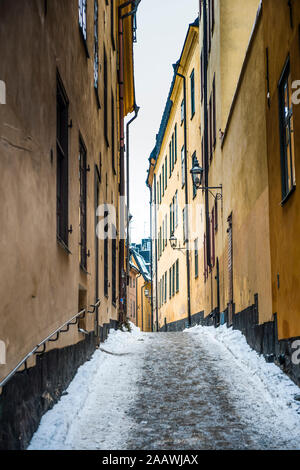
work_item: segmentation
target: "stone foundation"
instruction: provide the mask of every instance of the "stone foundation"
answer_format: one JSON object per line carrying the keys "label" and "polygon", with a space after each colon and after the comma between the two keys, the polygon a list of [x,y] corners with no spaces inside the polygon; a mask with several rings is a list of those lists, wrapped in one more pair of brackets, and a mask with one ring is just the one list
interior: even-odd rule
{"label": "stone foundation", "polygon": [[[286,340],[278,340],[277,325],[277,317],[275,314],[273,321],[263,323],[259,325],[259,314],[258,295],[254,295],[254,303],[246,309],[235,314],[235,307],[233,304],[233,321],[232,325],[233,329],[241,331],[245,337],[249,346],[260,354],[264,355],[265,359],[269,362],[274,362],[300,387],[300,365],[293,364],[291,359],[293,354],[292,343],[296,340],[300,340],[300,338],[290,338]],[[198,325],[219,327],[220,323],[228,323],[228,313],[227,309],[221,313],[216,309],[205,317],[203,311],[192,316],[192,326]],[[165,325],[159,331],[181,331],[188,327],[188,317]]]}
{"label": "stone foundation", "polygon": [[[91,358],[97,346],[97,339],[92,331],[82,342],[60,349],[55,349],[37,356],[36,366],[15,374],[13,378],[4,386],[0,399],[0,450],[19,450],[26,449],[34,433],[37,429],[43,415],[57,403],[61,396],[75,376],[78,368]],[[112,320],[111,322],[100,327],[100,343],[107,338],[110,328],[117,329],[118,321]]]}

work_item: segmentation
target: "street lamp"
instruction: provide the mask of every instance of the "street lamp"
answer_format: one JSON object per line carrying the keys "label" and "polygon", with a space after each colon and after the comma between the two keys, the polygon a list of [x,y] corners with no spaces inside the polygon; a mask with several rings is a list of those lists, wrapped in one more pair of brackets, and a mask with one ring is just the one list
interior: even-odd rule
{"label": "street lamp", "polygon": [[177,239],[174,234],[175,233],[172,233],[170,238],[169,241],[172,249],[176,249],[177,247]]}
{"label": "street lamp", "polygon": [[173,250],[184,251],[186,251],[186,248],[184,247],[177,247],[178,241],[174,234],[175,233],[172,233],[170,239],[169,238],[170,245]]}
{"label": "street lamp", "polygon": [[[204,170],[199,164],[197,158],[195,158],[193,162],[193,166],[191,170],[190,171],[192,178],[193,184],[196,189],[207,190],[214,198],[218,200],[222,199],[223,195],[222,194],[222,185],[215,187],[206,187],[202,186],[202,182],[204,171]],[[218,191],[215,196],[212,191]]]}
{"label": "street lamp", "polygon": [[200,167],[197,159],[195,159],[194,162],[193,167],[190,171],[191,175],[192,175],[193,185],[198,189],[200,189],[202,182],[203,175],[204,171],[202,167]]}

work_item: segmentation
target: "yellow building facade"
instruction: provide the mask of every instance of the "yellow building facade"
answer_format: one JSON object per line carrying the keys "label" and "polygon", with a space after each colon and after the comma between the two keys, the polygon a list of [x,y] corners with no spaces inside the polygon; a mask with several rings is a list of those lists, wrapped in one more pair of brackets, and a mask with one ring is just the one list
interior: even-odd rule
{"label": "yellow building facade", "polygon": [[[150,158],[150,168],[147,183],[152,189],[152,225],[154,236],[152,251],[153,255],[153,315],[155,328],[161,329],[185,318],[190,307],[190,301],[187,263],[188,243],[185,239],[184,232],[184,220],[188,221],[186,205],[189,195],[190,178],[189,173],[193,156],[199,154],[200,150],[199,136],[200,116],[199,107],[195,107],[199,100],[199,75],[200,71],[199,36],[198,18],[194,23],[190,24],[188,30],[180,59],[174,66],[174,75],[159,133],[156,146]],[[172,234],[176,237],[183,250],[172,250],[169,240]]]}
{"label": "yellow building facade", "polygon": [[[149,159],[148,185],[151,189],[152,200],[153,262],[154,269],[152,283],[154,291],[153,316],[157,318],[157,329],[171,331],[198,323],[209,325],[227,324],[242,331],[253,348],[279,363],[296,382],[300,384],[300,373],[292,360],[294,339],[300,337],[299,320],[300,309],[299,288],[299,204],[296,184],[300,145],[299,112],[300,83],[297,79],[300,71],[299,33],[300,7],[298,2],[272,1],[208,0],[200,3],[199,25],[190,25],[181,57],[174,70],[185,76],[187,85],[186,134],[187,149],[186,156],[187,192],[181,169],[181,158],[175,157],[174,174],[168,175],[167,186],[161,191],[162,176],[169,155],[168,150],[176,124],[180,118],[184,128],[183,79],[175,74],[154,150]],[[191,116],[189,79],[195,67],[195,117]],[[181,127],[176,137],[178,152],[184,145],[184,131]],[[188,224],[183,237],[183,210],[188,202]],[[168,207],[172,208],[175,193],[175,226],[168,214]],[[173,266],[175,266],[175,282],[173,288]],[[190,169],[196,171],[193,181]]]}
{"label": "yellow building facade", "polygon": [[[0,418],[0,447],[14,449],[26,446],[38,422],[38,414],[47,411],[73,377],[79,365],[89,358],[99,343],[105,339],[111,327],[116,327],[122,310],[120,278],[121,252],[119,205],[120,186],[124,176],[124,161],[120,158],[124,151],[124,117],[135,108],[133,54],[135,2],[105,2],[84,0],[13,2],[4,0],[0,5],[1,27],[1,55],[0,80],[6,83],[6,101],[0,108],[0,143],[2,183],[1,192],[2,209],[0,213],[1,235],[1,275],[0,344],[5,346],[5,360],[0,357],[0,406],[3,411]],[[115,210],[114,230],[108,238],[101,231],[101,224],[112,206]],[[34,416],[28,417],[26,400],[40,400],[46,390],[50,401],[42,402]],[[8,422],[5,412],[8,403],[19,412],[17,417],[10,412]],[[46,367],[49,372],[46,385],[41,378]],[[96,229],[100,223],[99,238]]]}

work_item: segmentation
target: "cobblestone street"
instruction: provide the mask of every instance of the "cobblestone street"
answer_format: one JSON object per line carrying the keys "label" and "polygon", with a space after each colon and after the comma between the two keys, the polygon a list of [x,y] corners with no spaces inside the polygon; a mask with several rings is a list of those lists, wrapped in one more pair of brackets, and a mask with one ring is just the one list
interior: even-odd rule
{"label": "cobblestone street", "polygon": [[[68,417],[68,408],[63,401],[67,396],[43,418],[40,428],[34,437],[30,448],[97,449],[181,449],[283,449],[300,447],[300,418],[294,405],[280,401],[280,397],[272,397],[272,389],[266,391],[266,385],[241,362],[222,344],[206,334],[204,328],[202,333],[197,335],[192,332],[141,334],[124,347],[121,342],[116,350],[112,339],[103,348],[121,355],[111,355],[98,351],[92,360],[98,362],[97,371],[89,385],[89,395],[77,412],[73,409]],[[287,381],[292,393],[298,389],[278,370],[279,381]],[[74,404],[74,392],[68,391],[69,398]],[[60,419],[62,410],[65,414],[64,420]]]}

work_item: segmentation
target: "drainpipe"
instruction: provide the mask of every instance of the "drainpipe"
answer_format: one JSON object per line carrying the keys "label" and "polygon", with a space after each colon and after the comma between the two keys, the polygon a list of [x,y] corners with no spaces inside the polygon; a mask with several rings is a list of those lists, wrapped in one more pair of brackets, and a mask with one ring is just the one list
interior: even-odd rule
{"label": "drainpipe", "polygon": [[[120,210],[121,226],[124,227],[125,217],[124,203],[125,191],[124,159],[124,154],[125,150],[124,145],[124,61],[123,38],[123,20],[129,16],[135,15],[140,0],[131,0],[121,4],[118,8],[119,32],[119,75],[118,79],[119,85],[119,110],[120,132],[120,181],[119,190],[121,201],[122,201]],[[125,258],[125,251],[124,234],[122,233],[119,242],[119,322],[122,323],[125,321],[126,293],[126,274],[124,270]],[[131,4],[134,8],[129,13],[122,15],[122,10]]]}
{"label": "drainpipe", "polygon": [[[209,157],[208,152],[208,122],[207,99],[207,92],[208,88],[207,84],[208,80],[207,75],[208,60],[207,41],[207,0],[202,0],[203,6],[203,64],[204,72],[203,70],[204,84],[204,166],[205,188],[209,187],[208,174]],[[205,191],[205,209],[206,231],[206,257],[208,266],[211,267],[210,250],[210,231],[209,208],[209,194],[207,188]],[[201,7],[201,0],[200,2],[200,9]]]}
{"label": "drainpipe", "polygon": [[152,240],[152,187],[149,186],[150,194],[150,238],[151,242],[150,257],[151,262],[150,266],[151,274],[150,272],[151,278],[151,330],[153,333],[153,262],[152,255],[153,251]]}
{"label": "drainpipe", "polygon": [[138,281],[137,283],[138,278],[142,275],[141,274],[140,272],[136,277],[136,282],[135,280],[136,284],[136,324],[137,328],[139,326],[138,323]]}
{"label": "drainpipe", "polygon": [[155,276],[156,306],[156,329],[157,333],[159,331],[158,320],[158,281],[157,277],[158,273],[157,266],[158,268],[158,256],[157,235],[157,196],[156,187],[157,189],[156,182],[156,174],[154,174],[154,197],[155,203],[154,207],[155,213],[155,225],[154,229],[155,233]]}
{"label": "drainpipe", "polygon": [[187,169],[188,162],[187,139],[187,117],[186,94],[187,96],[186,89],[186,77],[178,72],[179,64],[174,67],[176,75],[183,79],[184,87],[184,139],[185,161],[185,207],[186,215],[185,219],[186,225],[186,232],[187,238],[186,242],[187,244],[186,255],[187,277],[187,290],[188,312],[188,325],[191,326],[191,310],[190,287],[190,261],[189,238],[189,215],[188,206],[189,202],[188,193],[188,167]]}
{"label": "drainpipe", "polygon": [[[129,120],[126,126],[126,183],[127,189],[126,187],[127,197],[127,245],[126,268],[126,286],[130,285],[129,284],[129,260],[130,254],[129,256],[130,242],[130,163],[129,154],[130,156],[129,149],[129,128],[132,122],[137,118],[138,114],[140,108],[135,104],[135,108],[134,110],[135,114],[133,118]],[[126,296],[125,305],[127,309],[127,295]],[[127,288],[125,293],[127,294]]]}
{"label": "drainpipe", "polygon": [[142,320],[144,320],[143,317],[143,289],[147,286],[145,285],[143,286],[141,286],[141,306],[142,322],[142,331],[144,331],[143,328],[144,321]]}

